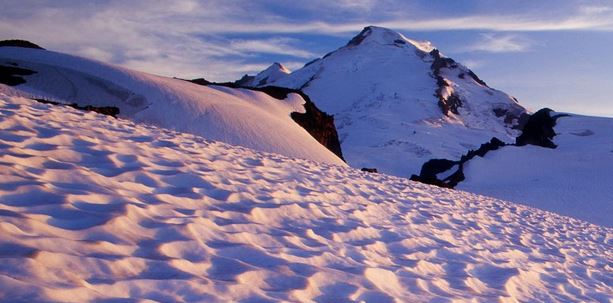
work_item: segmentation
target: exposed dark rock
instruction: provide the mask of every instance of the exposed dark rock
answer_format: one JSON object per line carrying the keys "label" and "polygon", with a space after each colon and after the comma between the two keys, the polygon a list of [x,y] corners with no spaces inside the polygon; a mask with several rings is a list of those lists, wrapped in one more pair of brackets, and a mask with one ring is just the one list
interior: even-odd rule
{"label": "exposed dark rock", "polygon": [[359,45],[371,32],[373,30],[369,27],[365,27],[359,34],[354,37],[348,42],[346,46],[355,46]]}
{"label": "exposed dark rock", "polygon": [[[236,85],[241,86],[251,86],[251,83],[255,77],[254,76],[250,76],[246,74],[242,77],[242,78],[236,81],[235,80]],[[194,80],[190,80],[195,83]],[[194,79],[197,80],[199,79]],[[198,82],[197,84],[199,84]]]}
{"label": "exposed dark rock", "polygon": [[430,54],[434,60],[433,61],[431,65],[431,68],[434,73],[435,70],[437,75],[438,74],[441,68],[455,68],[459,65],[453,59],[441,56],[440,51],[437,49],[433,49],[430,53]]}
{"label": "exposed dark rock", "polygon": [[268,77],[266,77],[262,79],[258,82],[257,86],[262,86],[266,84],[268,80]]}
{"label": "exposed dark rock", "polygon": [[497,117],[501,117],[507,114],[508,110],[506,109],[498,108],[494,108],[493,111],[496,116]]}
{"label": "exposed dark rock", "polygon": [[319,142],[344,161],[339,140],[337,131],[334,122],[334,117],[318,109],[308,96],[304,95],[302,96],[306,101],[304,105],[306,112],[304,113],[299,113],[295,112],[291,113],[291,117],[295,122],[301,126]]}
{"label": "exposed dark rock", "polygon": [[[559,117],[569,116],[566,114],[551,115],[552,110],[548,108],[544,108],[531,115],[524,114],[520,119],[520,125],[523,126],[521,135],[517,137],[515,144],[507,144],[494,137],[488,142],[481,145],[479,149],[475,150],[471,150],[461,157],[459,161],[454,161],[446,159],[434,159],[430,160],[423,165],[419,175],[412,175],[411,180],[443,187],[453,188],[460,182],[464,180],[463,165],[477,156],[484,157],[488,152],[499,149],[505,146],[524,146],[528,144],[549,148],[556,148],[557,146],[552,140],[556,134],[554,128]],[[448,171],[457,165],[458,167],[455,172],[442,180],[437,177],[437,175]],[[500,116],[507,114],[505,110],[495,110],[495,115]],[[589,135],[589,132],[577,134],[578,135]]]}
{"label": "exposed dark rock", "polygon": [[[203,78],[196,78],[198,79],[186,80],[185,80],[199,85],[206,86],[211,84],[213,83]],[[177,77],[176,79],[178,79]]]}
{"label": "exposed dark rock", "polygon": [[406,44],[406,41],[399,39],[394,40],[394,43],[397,44],[403,45]]}
{"label": "exposed dark rock", "polygon": [[444,104],[443,109],[444,107],[444,113],[446,113],[450,111],[455,114],[459,114],[458,108],[462,106],[463,102],[461,98],[457,95],[457,94],[453,93],[444,101],[446,102],[440,102],[440,98],[439,101],[439,105]]}
{"label": "exposed dark rock", "polygon": [[423,164],[419,175],[412,175],[410,178],[411,180],[433,185],[449,188],[454,188],[444,180],[438,179],[437,175],[451,169],[456,165],[460,165],[460,161],[454,161],[446,159],[432,159]]}
{"label": "exposed dark rock", "polygon": [[468,72],[469,76],[478,83],[484,86],[488,87],[488,85],[476,75],[473,71],[469,69]]}
{"label": "exposed dark rock", "polygon": [[334,55],[334,51],[330,52],[329,52],[325,54],[322,58],[323,59],[324,59],[332,55],[333,53]]}
{"label": "exposed dark rock", "polygon": [[483,144],[476,150],[470,150],[468,153],[461,157],[461,162],[464,163],[472,159],[476,156],[484,157],[485,155],[486,154],[490,151],[496,150],[507,145],[506,143],[502,141],[495,137],[494,137],[488,142]]}
{"label": "exposed dark rock", "polygon": [[344,161],[342,154],[340,143],[334,121],[334,117],[318,109],[308,96],[303,91],[294,89],[273,86],[257,87],[243,87],[234,82],[216,83],[208,81],[203,78],[185,80],[196,84],[208,86],[209,85],[216,85],[234,88],[241,88],[250,90],[263,92],[276,99],[283,100],[291,93],[299,94],[305,101],[304,107],[306,113],[299,113],[295,112],[291,113],[291,118],[321,144],[335,154]]}
{"label": "exposed dark rock", "polygon": [[361,168],[361,171],[371,173],[378,173],[378,170],[375,168],[369,168],[363,167],[365,168]]}
{"label": "exposed dark rock", "polygon": [[561,114],[553,116],[549,114],[553,111],[548,108],[543,108],[529,117],[522,130],[522,134],[516,138],[516,146],[523,146],[528,144],[551,148],[556,148],[557,146],[552,140],[556,134],[554,129],[558,117],[569,116],[565,114]]}
{"label": "exposed dark rock", "polygon": [[25,76],[34,74],[37,72],[30,70],[13,66],[0,65],[0,83],[10,86],[14,86],[28,82],[22,77]]}
{"label": "exposed dark rock", "polygon": [[321,59],[317,58],[315,59],[314,59],[310,61],[305,64],[304,64],[303,68],[304,67],[308,66],[318,61],[319,60]]}
{"label": "exposed dark rock", "polygon": [[[496,150],[507,145],[507,144],[495,137],[494,137],[488,142],[483,144],[476,150],[471,150],[461,157],[459,161],[455,161],[446,159],[432,159],[425,163],[422,167],[419,175],[411,175],[411,180],[447,188],[453,188],[466,179],[463,172],[464,164],[477,156],[483,157],[490,151]],[[455,167],[457,166],[456,170],[445,178],[441,180],[437,175],[449,171]]]}
{"label": "exposed dark rock", "polygon": [[41,103],[62,106],[66,106],[74,108],[80,110],[88,111],[92,111],[117,118],[117,116],[120,112],[119,107],[109,106],[91,106],[93,105],[80,106],[76,103],[67,104],[43,99],[37,99],[39,98],[33,99]]}
{"label": "exposed dark rock", "polygon": [[248,89],[255,90],[255,88],[249,87],[245,87],[240,85],[236,82],[212,82],[207,80],[203,78],[198,78],[189,80],[178,78],[174,78],[177,79],[182,80],[194,83],[199,85],[206,86],[212,85],[228,87],[233,88],[243,88]]}
{"label": "exposed dark rock", "polygon": [[432,75],[436,79],[438,89],[434,92],[439,101],[438,104],[444,114],[448,115],[450,111],[455,114],[459,114],[458,108],[462,106],[462,99],[453,91],[449,96],[445,97],[443,93],[449,85],[445,79],[440,74],[440,70],[443,68],[454,68],[458,66],[454,60],[450,58],[442,57],[437,49],[433,49],[430,53],[433,59],[431,66]]}
{"label": "exposed dark rock", "polygon": [[10,39],[12,40],[4,40],[0,41],[0,47],[16,47],[29,48],[45,50],[41,47],[40,46],[28,41],[24,40],[14,39]]}

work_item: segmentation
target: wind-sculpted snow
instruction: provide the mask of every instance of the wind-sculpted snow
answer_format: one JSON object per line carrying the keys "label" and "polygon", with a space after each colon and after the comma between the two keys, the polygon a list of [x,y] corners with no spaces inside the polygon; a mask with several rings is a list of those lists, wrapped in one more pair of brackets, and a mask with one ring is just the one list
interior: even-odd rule
{"label": "wind-sculpted snow", "polygon": [[472,300],[476,302],[609,302],[613,296],[613,230],[531,208],[463,192],[452,191],[380,174],[370,174],[346,167],[323,164],[260,152],[110,117],[13,98],[1,98],[0,113],[0,301],[129,302],[147,300],[166,302],[198,301],[207,302],[265,302],[288,301],[343,302],[452,302]]}

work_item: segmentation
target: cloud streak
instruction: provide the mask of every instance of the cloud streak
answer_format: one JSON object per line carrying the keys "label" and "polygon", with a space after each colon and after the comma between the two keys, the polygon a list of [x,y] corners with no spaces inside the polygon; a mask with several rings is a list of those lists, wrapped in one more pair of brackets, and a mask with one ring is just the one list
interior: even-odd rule
{"label": "cloud streak", "polygon": [[490,33],[486,34],[482,34],[481,39],[474,44],[468,47],[465,51],[479,51],[495,53],[516,52],[521,52],[528,51],[532,45],[531,41],[518,35],[514,34],[495,34]]}

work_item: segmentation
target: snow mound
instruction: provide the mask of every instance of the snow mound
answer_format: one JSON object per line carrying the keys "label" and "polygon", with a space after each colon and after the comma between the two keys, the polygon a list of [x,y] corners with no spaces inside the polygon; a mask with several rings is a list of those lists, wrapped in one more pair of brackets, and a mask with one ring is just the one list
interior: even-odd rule
{"label": "snow mound", "polygon": [[363,173],[354,169],[268,154],[106,116],[36,103],[25,99],[2,97],[0,101],[0,301],[124,302],[151,301],[258,302],[300,301],[335,302],[430,302],[434,301],[567,302],[608,302],[612,296],[613,233],[611,229],[519,205],[472,194],[433,187],[385,175]]}
{"label": "snow mound", "polygon": [[264,151],[279,153],[289,156],[342,165],[343,161],[319,143],[291,119],[290,112],[304,112],[304,100],[299,94],[290,94],[286,100],[278,100],[262,92],[216,86],[201,86],[186,81],[152,75],[82,58],[44,50],[9,47],[1,47],[0,52],[0,65],[12,68],[26,69],[34,74],[23,76],[25,83],[10,87],[0,83],[0,92],[34,98],[40,98],[63,103],[76,103],[80,105],[113,106],[120,108],[120,116],[131,120],[198,135],[211,139]]}
{"label": "snow mound", "polygon": [[613,119],[566,114],[556,120],[554,143],[558,146],[554,149],[528,145],[519,147],[511,146],[489,153],[483,158],[475,158],[465,165],[464,172],[466,179],[457,188],[477,193],[484,194],[507,200],[514,201],[607,226],[613,226],[613,186],[613,148],[611,137],[613,130]]}
{"label": "snow mound", "polygon": [[385,28],[371,26],[366,28],[343,47],[275,81],[271,85],[300,89],[305,92],[320,109],[334,116],[345,158],[352,167],[371,167],[390,174],[407,177],[413,174],[418,174],[422,164],[432,158],[457,158],[470,149],[475,148],[495,136],[504,141],[513,141],[518,132],[513,127],[525,109],[511,96],[489,87],[468,68],[444,56],[428,42],[420,42],[408,39],[401,34]]}

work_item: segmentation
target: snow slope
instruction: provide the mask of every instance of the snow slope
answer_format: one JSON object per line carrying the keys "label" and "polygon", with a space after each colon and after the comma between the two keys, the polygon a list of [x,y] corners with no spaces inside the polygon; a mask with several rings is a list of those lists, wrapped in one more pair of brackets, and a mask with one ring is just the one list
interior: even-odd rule
{"label": "snow slope", "polygon": [[[374,167],[383,172],[405,177],[419,173],[422,164],[432,158],[449,158],[459,157],[469,149],[474,148],[496,136],[503,140],[512,141],[517,132],[509,127],[516,123],[515,118],[525,111],[513,98],[504,93],[488,87],[467,68],[441,56],[429,42],[417,42],[388,29],[372,26],[366,28],[345,46],[272,83],[272,85],[302,89],[320,109],[334,115],[345,158],[352,167]],[[455,97],[463,102],[456,113],[450,110],[446,116],[440,108],[437,93],[451,104]]]}
{"label": "snow slope", "polygon": [[607,226],[613,227],[613,143],[613,119],[583,116],[571,114],[568,116],[559,118],[554,129],[557,134],[553,141],[558,145],[557,149],[552,149],[529,145],[519,147],[511,146],[486,154],[484,158],[478,157],[468,162],[464,169],[466,179],[456,188],[522,203]]}
{"label": "snow slope", "polygon": [[610,302],[613,295],[613,230],[555,214],[478,195],[433,187],[390,176],[364,173],[347,167],[323,164],[255,151],[119,119],[2,96],[0,106],[0,301],[133,302],[137,301],[268,302],[288,301],[325,302]]}
{"label": "snow slope", "polygon": [[95,61],[45,50],[10,47],[1,47],[0,52],[0,65],[17,67],[34,71],[35,74],[23,77],[28,82],[12,87],[0,84],[0,92],[46,99],[67,103],[76,103],[80,105],[115,106],[120,109],[120,116],[136,122],[141,122],[179,131],[200,135],[207,138],[264,151],[280,153],[292,157],[304,158],[327,163],[342,164],[342,160],[326,149],[291,119],[290,112],[304,112],[304,99],[297,94],[290,94],[286,100],[278,100],[260,92],[216,86],[201,86],[185,81],[142,73]]}

